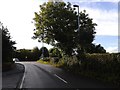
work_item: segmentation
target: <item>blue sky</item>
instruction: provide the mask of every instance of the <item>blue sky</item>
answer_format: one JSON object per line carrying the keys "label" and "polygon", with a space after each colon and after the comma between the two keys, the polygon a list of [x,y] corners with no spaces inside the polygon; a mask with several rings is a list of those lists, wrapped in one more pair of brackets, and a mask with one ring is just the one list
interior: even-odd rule
{"label": "blue sky", "polygon": [[92,3],[88,2],[79,2],[81,3],[77,3],[81,6],[79,7],[83,7],[87,5],[87,7],[93,8],[97,8],[103,10],[112,10],[113,9],[117,10],[118,6],[117,4],[119,3],[107,2],[90,2]]}
{"label": "blue sky", "polygon": [[[42,44],[37,42],[37,40],[32,40],[31,38],[33,35],[33,29],[35,28],[33,23],[30,22],[32,22],[32,18],[34,18],[34,12],[38,12],[39,10],[39,5],[43,3],[43,2],[47,2],[49,0],[0,0],[0,21],[5,25],[3,26],[7,26],[13,38],[11,38],[17,42],[17,44],[15,45],[18,49],[23,48],[31,49],[36,46],[39,46],[37,47],[41,48]],[[98,25],[96,28],[96,35],[95,39],[93,43],[100,44],[108,51],[106,52],[117,52],[118,50],[118,0],[74,0],[74,3],[73,0],[64,0],[62,1],[68,2],[68,1],[72,3],[73,4],[71,5],[76,4],[80,6],[80,11],[84,10],[85,9],[89,15],[90,18],[93,18],[93,22],[97,23]],[[44,44],[46,47],[51,48],[51,46]]]}

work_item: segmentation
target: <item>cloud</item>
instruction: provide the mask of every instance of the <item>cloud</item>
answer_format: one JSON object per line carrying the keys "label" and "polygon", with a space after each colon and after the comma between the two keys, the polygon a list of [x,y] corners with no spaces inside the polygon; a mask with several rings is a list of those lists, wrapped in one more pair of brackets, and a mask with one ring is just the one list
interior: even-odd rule
{"label": "cloud", "polygon": [[[96,35],[107,35],[118,36],[118,13],[117,8],[115,9],[111,9],[109,10],[97,8],[89,7],[88,5],[82,6],[80,4],[80,11],[85,10],[86,10],[89,15],[90,18],[93,18],[93,22],[98,24],[98,26],[96,26],[96,33],[97,31]],[[90,2],[89,4],[91,4]]]}
{"label": "cloud", "polygon": [[118,53],[118,47],[109,47],[105,49],[107,50],[106,51],[110,53]]}
{"label": "cloud", "polygon": [[80,2],[119,2],[119,0],[77,0]]}

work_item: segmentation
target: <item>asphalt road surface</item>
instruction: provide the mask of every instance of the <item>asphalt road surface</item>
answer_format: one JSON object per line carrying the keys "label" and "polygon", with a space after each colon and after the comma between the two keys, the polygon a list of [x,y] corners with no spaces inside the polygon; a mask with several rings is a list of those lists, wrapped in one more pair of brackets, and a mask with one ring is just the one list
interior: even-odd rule
{"label": "asphalt road surface", "polygon": [[22,62],[20,63],[24,64],[25,68],[25,72],[23,77],[19,86],[21,88],[111,88],[112,86],[107,85],[98,81],[87,78],[80,76],[75,75],[68,73],[63,70],[59,68],[56,68],[50,65],[46,65],[35,62]]}

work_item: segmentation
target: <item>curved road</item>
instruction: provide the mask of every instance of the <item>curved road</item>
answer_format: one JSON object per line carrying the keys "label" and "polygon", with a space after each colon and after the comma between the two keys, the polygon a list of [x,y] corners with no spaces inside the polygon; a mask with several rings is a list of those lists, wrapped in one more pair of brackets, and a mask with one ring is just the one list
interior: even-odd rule
{"label": "curved road", "polygon": [[46,65],[35,62],[22,62],[20,63],[24,64],[25,68],[25,72],[22,80],[21,81],[20,85],[18,86],[21,88],[110,88],[113,86],[109,86],[105,84],[99,82],[95,80],[90,79],[83,77],[73,75],[69,73],[65,72],[61,69],[60,68],[56,68],[50,65]]}

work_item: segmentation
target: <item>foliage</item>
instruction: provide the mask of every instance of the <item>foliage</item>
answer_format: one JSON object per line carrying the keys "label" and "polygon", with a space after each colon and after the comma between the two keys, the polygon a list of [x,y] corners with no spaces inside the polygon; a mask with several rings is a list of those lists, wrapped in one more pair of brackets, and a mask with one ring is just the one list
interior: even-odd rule
{"label": "foliage", "polygon": [[20,49],[16,51],[16,58],[17,58],[21,61],[25,61],[33,59],[30,57],[32,57],[31,50],[24,49]]}
{"label": "foliage", "polygon": [[120,64],[120,54],[87,54],[86,53],[85,58],[81,63],[81,60],[77,60],[77,58],[76,57],[72,57],[64,56],[61,60],[63,64],[62,63],[62,67],[69,71],[79,74],[90,77],[102,80],[102,81],[109,82],[116,85],[120,86],[120,70],[119,72]]}
{"label": "foliage", "polygon": [[46,61],[46,59],[44,60],[41,59],[36,62],[38,62],[44,64],[50,64],[48,59],[48,57]]}
{"label": "foliage", "polygon": [[41,54],[40,53],[40,49],[39,51],[38,47],[34,47],[36,48],[31,49],[33,50],[29,49],[20,49],[16,51],[16,53],[15,57],[19,59],[21,61],[35,61],[39,60]]}
{"label": "foliage", "polygon": [[85,49],[86,51],[84,52],[89,53],[106,53],[106,51],[99,43],[98,45],[92,44],[88,45],[90,46],[85,47]]}
{"label": "foliage", "polygon": [[[57,63],[52,61],[50,57],[49,59],[51,60],[43,63],[46,64],[51,64],[57,67],[60,67],[68,71],[73,73],[78,74],[92,78],[98,79],[104,82],[110,83],[116,85],[116,86],[120,86],[120,70],[119,72],[120,64],[120,53],[111,53],[113,54],[106,53],[102,54],[96,53],[92,54],[86,53],[88,54],[85,54],[84,60],[77,60],[79,59],[75,56],[72,56],[64,55]],[[39,61],[40,63],[42,62],[40,61]]]}
{"label": "foliage", "polygon": [[86,60],[83,64],[83,67],[82,67],[87,73],[87,71],[91,72],[95,72],[97,74],[95,74],[97,78],[102,78],[106,81],[109,81],[115,84],[120,85],[120,80],[119,82],[120,78],[120,72],[119,74],[120,63],[120,58],[119,60],[120,54],[94,54],[92,55],[87,55]]}
{"label": "foliage", "polygon": [[40,50],[40,56],[41,58],[43,54],[44,57],[49,57],[49,52],[47,48],[46,47],[42,47]]}
{"label": "foliage", "polygon": [[40,56],[40,51],[38,47],[34,47],[36,48],[32,48],[34,49],[30,52],[32,52],[32,56],[34,60],[39,60]]}
{"label": "foliage", "polygon": [[79,62],[76,56],[70,56],[72,57],[68,56],[65,55],[61,60],[62,60],[64,61],[64,65],[67,70],[71,70],[75,71],[78,66],[79,66]]}
{"label": "foliage", "polygon": [[0,21],[0,29],[2,32],[2,63],[13,62],[12,57],[13,59],[13,54],[16,48],[15,49],[14,44],[16,44],[15,41],[12,41],[11,38],[10,34],[6,26],[6,29],[2,24]]}
{"label": "foliage", "polygon": [[15,57],[20,59],[22,61],[36,61],[40,59],[42,54],[42,49],[44,52],[44,57],[49,57],[49,53],[47,48],[46,47],[42,47],[39,51],[39,48],[38,47],[34,47],[31,51],[31,49],[20,49],[16,51],[16,53]]}
{"label": "foliage", "polygon": [[34,34],[33,38],[35,39],[40,38],[38,39],[41,43],[42,40],[44,43],[51,44],[53,46],[60,48],[64,53],[70,56],[74,53],[74,49],[79,49],[80,51],[83,47],[83,51],[85,46],[91,44],[94,39],[95,31],[95,29],[96,23],[93,23],[92,19],[88,16],[85,11],[79,13],[80,23],[80,31],[76,30],[78,29],[77,17],[78,17],[76,12],[75,11],[74,7],[73,9],[70,3],[58,2],[49,2],[47,3],[42,4],[44,5],[40,5],[40,9],[39,13],[36,13],[35,11],[35,17],[34,19],[36,28]]}
{"label": "foliage", "polygon": [[93,55],[88,54],[87,56],[86,54],[86,61],[84,62],[92,63],[92,65],[88,64],[91,65],[87,67],[89,67],[89,69],[93,70],[90,68],[94,68],[95,72],[104,73],[102,74],[106,73],[110,73],[108,74],[112,73],[116,73],[117,74],[119,70],[119,68],[115,66],[120,66],[120,62],[118,57],[120,56],[118,53],[118,55],[112,54],[91,54]]}
{"label": "foliage", "polygon": [[57,57],[61,58],[62,56],[60,50],[57,48],[51,48],[49,51],[50,57]]}

